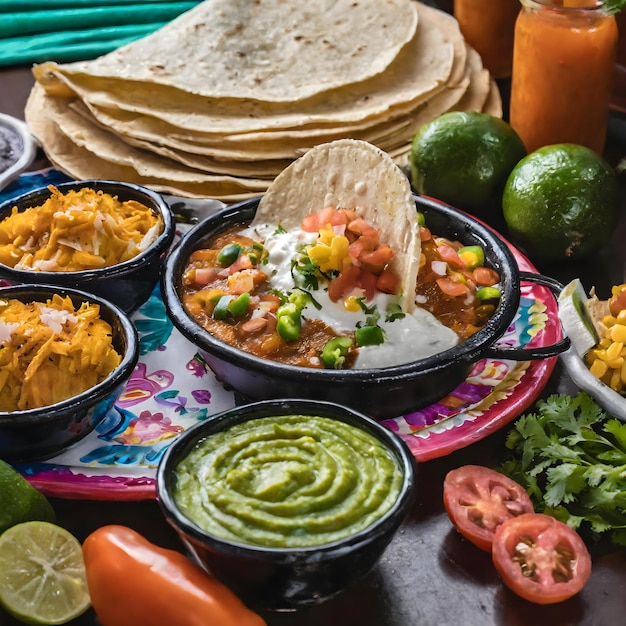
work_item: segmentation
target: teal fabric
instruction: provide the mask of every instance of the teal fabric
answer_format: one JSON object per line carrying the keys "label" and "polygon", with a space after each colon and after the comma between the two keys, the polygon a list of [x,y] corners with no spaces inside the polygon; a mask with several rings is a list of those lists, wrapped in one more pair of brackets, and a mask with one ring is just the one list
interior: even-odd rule
{"label": "teal fabric", "polygon": [[[0,66],[43,62],[49,60],[63,62],[92,59],[149,34],[198,4],[198,1],[168,2],[155,0],[126,3],[122,0],[37,0],[0,0]],[[27,6],[34,10],[21,10]]]}

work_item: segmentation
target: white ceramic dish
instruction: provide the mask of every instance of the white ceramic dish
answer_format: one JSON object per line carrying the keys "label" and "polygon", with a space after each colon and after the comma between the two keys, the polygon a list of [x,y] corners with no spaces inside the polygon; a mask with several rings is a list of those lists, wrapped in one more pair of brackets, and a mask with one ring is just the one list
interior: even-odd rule
{"label": "white ceramic dish", "polygon": [[8,168],[0,172],[0,190],[4,189],[7,185],[18,177],[22,172],[26,170],[33,161],[36,155],[37,149],[37,142],[29,131],[27,125],[22,121],[12,116],[6,114],[0,113],[0,127],[17,138],[19,143],[17,150],[18,155],[16,160],[12,162]]}

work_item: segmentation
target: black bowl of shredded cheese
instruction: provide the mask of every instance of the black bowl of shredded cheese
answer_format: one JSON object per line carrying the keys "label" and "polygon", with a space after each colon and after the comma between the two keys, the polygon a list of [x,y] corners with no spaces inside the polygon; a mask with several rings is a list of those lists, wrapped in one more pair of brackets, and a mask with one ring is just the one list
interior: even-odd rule
{"label": "black bowl of shredded cheese", "polygon": [[158,193],[134,184],[100,180],[85,180],[44,187],[7,201],[0,206],[0,277],[13,285],[37,283],[79,289],[103,297],[130,314],[146,301],[159,279],[162,256],[173,240],[175,227],[169,207]]}
{"label": "black bowl of shredded cheese", "polygon": [[0,457],[10,462],[46,458],[57,454],[90,433],[106,416],[113,406],[136,365],[138,357],[138,341],[135,328],[123,311],[105,300],[80,291],[41,285],[26,285],[0,288]]}

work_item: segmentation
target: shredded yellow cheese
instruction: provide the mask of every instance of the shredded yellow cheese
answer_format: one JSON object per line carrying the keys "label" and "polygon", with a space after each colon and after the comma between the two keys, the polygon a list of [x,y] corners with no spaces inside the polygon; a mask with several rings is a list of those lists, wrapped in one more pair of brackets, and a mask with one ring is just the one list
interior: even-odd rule
{"label": "shredded yellow cheese", "polygon": [[15,299],[0,299],[0,411],[26,410],[50,405],[79,394],[100,382],[122,361],[112,344],[112,330],[109,323],[99,317],[100,310],[99,305],[85,302],[76,310],[70,298],[54,295],[52,299],[42,302],[25,303]]}
{"label": "shredded yellow cheese", "polygon": [[121,201],[115,196],[86,187],[79,190],[71,190],[64,194],[51,185],[52,195],[41,206],[31,207],[21,212],[14,206],[11,215],[0,222],[0,263],[19,269],[30,269],[44,271],[78,271],[109,266],[131,259],[147,248],[162,233],[162,218],[145,205],[133,200]]}

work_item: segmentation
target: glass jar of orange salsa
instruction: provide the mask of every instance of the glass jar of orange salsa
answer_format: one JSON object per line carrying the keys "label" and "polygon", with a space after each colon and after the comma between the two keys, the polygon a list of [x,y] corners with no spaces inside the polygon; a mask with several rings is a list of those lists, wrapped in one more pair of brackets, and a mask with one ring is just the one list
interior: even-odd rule
{"label": "glass jar of orange salsa", "polygon": [[605,145],[609,106],[616,55],[618,35],[615,17],[606,11],[602,3],[591,0],[521,0],[522,9],[516,21],[510,107],[510,123],[523,140],[529,153],[542,146],[558,143],[578,143],[601,153]]}
{"label": "glass jar of orange salsa", "polygon": [[457,20],[461,31],[467,43],[479,53],[485,66],[490,72],[494,78],[507,78],[511,76],[515,22],[520,10],[520,0],[454,0],[454,16]]}

